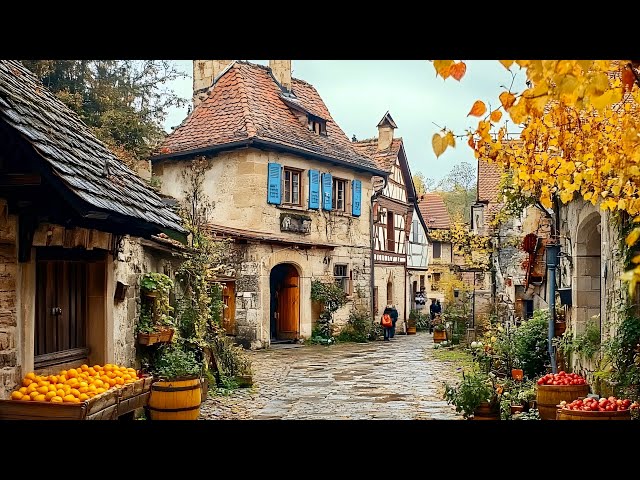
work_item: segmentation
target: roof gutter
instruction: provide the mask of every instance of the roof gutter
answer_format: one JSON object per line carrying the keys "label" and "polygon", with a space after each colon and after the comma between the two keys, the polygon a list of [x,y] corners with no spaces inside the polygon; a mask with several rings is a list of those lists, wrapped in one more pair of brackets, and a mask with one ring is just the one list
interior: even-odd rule
{"label": "roof gutter", "polygon": [[368,167],[352,163],[329,156],[309,151],[304,149],[254,137],[238,141],[175,153],[162,154],[150,157],[152,162],[170,158],[184,158],[206,153],[216,153],[222,151],[245,147],[265,148],[289,153],[293,153],[309,159],[318,160],[328,162],[358,170],[371,173],[385,178],[385,186],[389,172],[372,167]]}

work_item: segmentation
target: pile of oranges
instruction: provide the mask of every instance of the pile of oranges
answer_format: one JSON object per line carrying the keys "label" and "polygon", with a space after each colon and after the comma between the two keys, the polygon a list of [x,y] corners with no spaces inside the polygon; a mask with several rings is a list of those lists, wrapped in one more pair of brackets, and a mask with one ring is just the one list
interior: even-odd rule
{"label": "pile of oranges", "polygon": [[79,403],[112,388],[120,388],[126,384],[135,382],[138,377],[135,369],[111,364],[89,366],[84,364],[78,368],[63,370],[57,375],[41,376],[31,372],[26,375],[22,382],[22,387],[11,393],[11,399],[19,401],[34,401],[58,403]]}

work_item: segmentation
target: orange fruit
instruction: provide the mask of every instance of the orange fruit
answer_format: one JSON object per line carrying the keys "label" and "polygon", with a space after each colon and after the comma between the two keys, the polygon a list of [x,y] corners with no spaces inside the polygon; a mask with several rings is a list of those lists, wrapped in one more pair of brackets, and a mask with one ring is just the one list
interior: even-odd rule
{"label": "orange fruit", "polygon": [[45,395],[46,399],[50,401],[52,398],[56,396],[56,392],[54,391],[50,391]]}
{"label": "orange fruit", "polygon": [[90,384],[88,388],[89,392],[95,392],[97,390],[98,386],[93,384]]}
{"label": "orange fruit", "polygon": [[28,393],[27,388],[27,387],[22,386],[24,387],[19,388],[19,390],[18,391],[23,394],[23,395]]}
{"label": "orange fruit", "polygon": [[21,399],[19,400],[22,401],[30,401],[31,399],[30,395],[23,395]]}
{"label": "orange fruit", "polygon": [[54,384],[50,384],[49,386],[48,384],[48,390],[54,392],[57,390],[56,386]]}
{"label": "orange fruit", "polygon": [[71,378],[77,377],[78,373],[76,370],[77,369],[69,369],[67,373],[67,375],[70,379]]}
{"label": "orange fruit", "polygon": [[51,383],[58,383],[58,380],[56,375],[49,375],[47,378],[47,380]]}
{"label": "orange fruit", "polygon": [[28,378],[24,378],[22,382],[22,385],[26,387],[32,384],[33,382],[33,380]]}
{"label": "orange fruit", "polygon": [[36,379],[36,376],[34,372],[30,372],[26,374],[25,379],[29,379],[34,380]]}
{"label": "orange fruit", "polygon": [[34,399],[36,401],[38,401],[42,402],[46,401],[46,396],[43,394],[38,394]]}
{"label": "orange fruit", "polygon": [[107,377],[109,378],[113,378],[117,375],[113,372],[115,371],[108,371],[106,374]]}
{"label": "orange fruit", "polygon": [[79,397],[78,397],[80,401],[85,401],[89,399],[91,397],[85,393],[81,393]]}
{"label": "orange fruit", "polygon": [[71,394],[75,397],[79,397],[81,392],[74,388],[73,387],[70,391],[70,395]]}
{"label": "orange fruit", "polygon": [[36,383],[31,383],[27,388],[27,392],[30,393],[31,393],[37,390],[37,388],[38,388]]}
{"label": "orange fruit", "polygon": [[63,402],[63,398],[59,396],[55,396],[51,398],[51,402],[54,403],[61,403]]}
{"label": "orange fruit", "polygon": [[31,400],[35,400],[38,395],[40,395],[39,392],[35,391],[34,391],[29,394],[29,395],[31,399]]}
{"label": "orange fruit", "polygon": [[63,397],[63,401],[69,403],[73,403],[76,399],[73,395],[69,394]]}
{"label": "orange fruit", "polygon": [[48,386],[41,386],[36,389],[38,393],[42,394],[46,394],[49,390]]}
{"label": "orange fruit", "polygon": [[106,390],[105,388],[99,387],[101,388],[97,388],[96,391],[99,394],[105,392]]}
{"label": "orange fruit", "polygon": [[94,365],[93,368],[95,371],[102,371],[103,369],[103,367],[99,365]]}
{"label": "orange fruit", "polygon": [[97,372],[96,371],[93,367],[90,367],[87,371],[89,375],[94,376],[95,376]]}
{"label": "orange fruit", "polygon": [[88,395],[90,399],[91,398],[97,394],[95,391],[91,391],[87,392],[87,394]]}
{"label": "orange fruit", "polygon": [[46,380],[40,380],[36,383],[38,387],[41,387],[49,384],[50,383]]}
{"label": "orange fruit", "polygon": [[108,384],[109,382],[110,387],[114,387],[117,383],[116,379],[114,378],[110,378]]}
{"label": "orange fruit", "polygon": [[90,367],[86,364],[82,364],[84,365],[81,365],[80,369],[84,372],[86,372],[89,368]]}
{"label": "orange fruit", "polygon": [[86,381],[83,381],[79,382],[79,387],[88,387],[88,383]]}
{"label": "orange fruit", "polygon": [[13,400],[20,400],[23,396],[23,394],[19,391],[14,391],[13,393],[12,391],[11,398]]}
{"label": "orange fruit", "polygon": [[63,383],[67,381],[67,379],[66,375],[61,375],[58,377],[58,381]]}
{"label": "orange fruit", "polygon": [[133,383],[137,380],[131,378],[130,379],[126,379],[125,382],[126,384]]}
{"label": "orange fruit", "polygon": [[100,375],[100,380],[101,380],[106,383],[107,382],[109,381],[109,377],[106,375],[102,375],[101,377]]}
{"label": "orange fruit", "polygon": [[81,393],[79,394],[87,393],[89,391],[89,387],[82,387],[78,388],[78,391]]}
{"label": "orange fruit", "polygon": [[94,381],[93,384],[96,388],[99,388],[103,386],[104,382],[102,380],[98,379]]}
{"label": "orange fruit", "polygon": [[119,377],[119,378],[116,379],[116,384],[120,386],[123,385],[124,385],[124,379]]}
{"label": "orange fruit", "polygon": [[63,370],[61,371],[60,371],[59,375],[66,376],[68,372],[66,371],[68,370]]}
{"label": "orange fruit", "polygon": [[63,389],[59,389],[56,391],[56,395],[60,397],[64,397],[66,394],[64,390]]}

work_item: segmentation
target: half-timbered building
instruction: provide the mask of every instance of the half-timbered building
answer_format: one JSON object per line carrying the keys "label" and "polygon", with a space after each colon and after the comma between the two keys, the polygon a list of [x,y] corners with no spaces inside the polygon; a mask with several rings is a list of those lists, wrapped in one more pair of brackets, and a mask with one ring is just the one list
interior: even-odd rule
{"label": "half-timbered building", "polygon": [[417,284],[420,273],[425,271],[428,265],[427,230],[423,219],[416,207],[416,194],[402,138],[394,138],[394,130],[398,127],[388,111],[377,125],[379,137],[353,142],[357,149],[374,160],[377,166],[388,173],[388,179],[373,201],[373,222],[372,239],[374,262],[374,315],[381,315],[386,305],[395,305],[399,314],[398,331],[404,331],[406,320],[415,300],[414,282]]}

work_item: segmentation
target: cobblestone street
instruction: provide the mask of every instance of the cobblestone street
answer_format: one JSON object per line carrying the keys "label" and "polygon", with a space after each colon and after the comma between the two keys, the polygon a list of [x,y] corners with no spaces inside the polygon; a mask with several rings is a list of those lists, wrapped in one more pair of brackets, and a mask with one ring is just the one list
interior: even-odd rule
{"label": "cobblestone street", "polygon": [[377,419],[395,420],[432,419],[461,419],[451,406],[442,399],[442,381],[456,381],[458,376],[454,365],[434,358],[432,335],[423,331],[415,335],[397,335],[389,342],[376,341],[365,344],[347,343],[330,346],[312,345],[279,345],[268,349],[248,352],[253,364],[254,387],[234,390],[230,395],[210,395],[201,408],[201,419],[269,419],[354,420]]}

